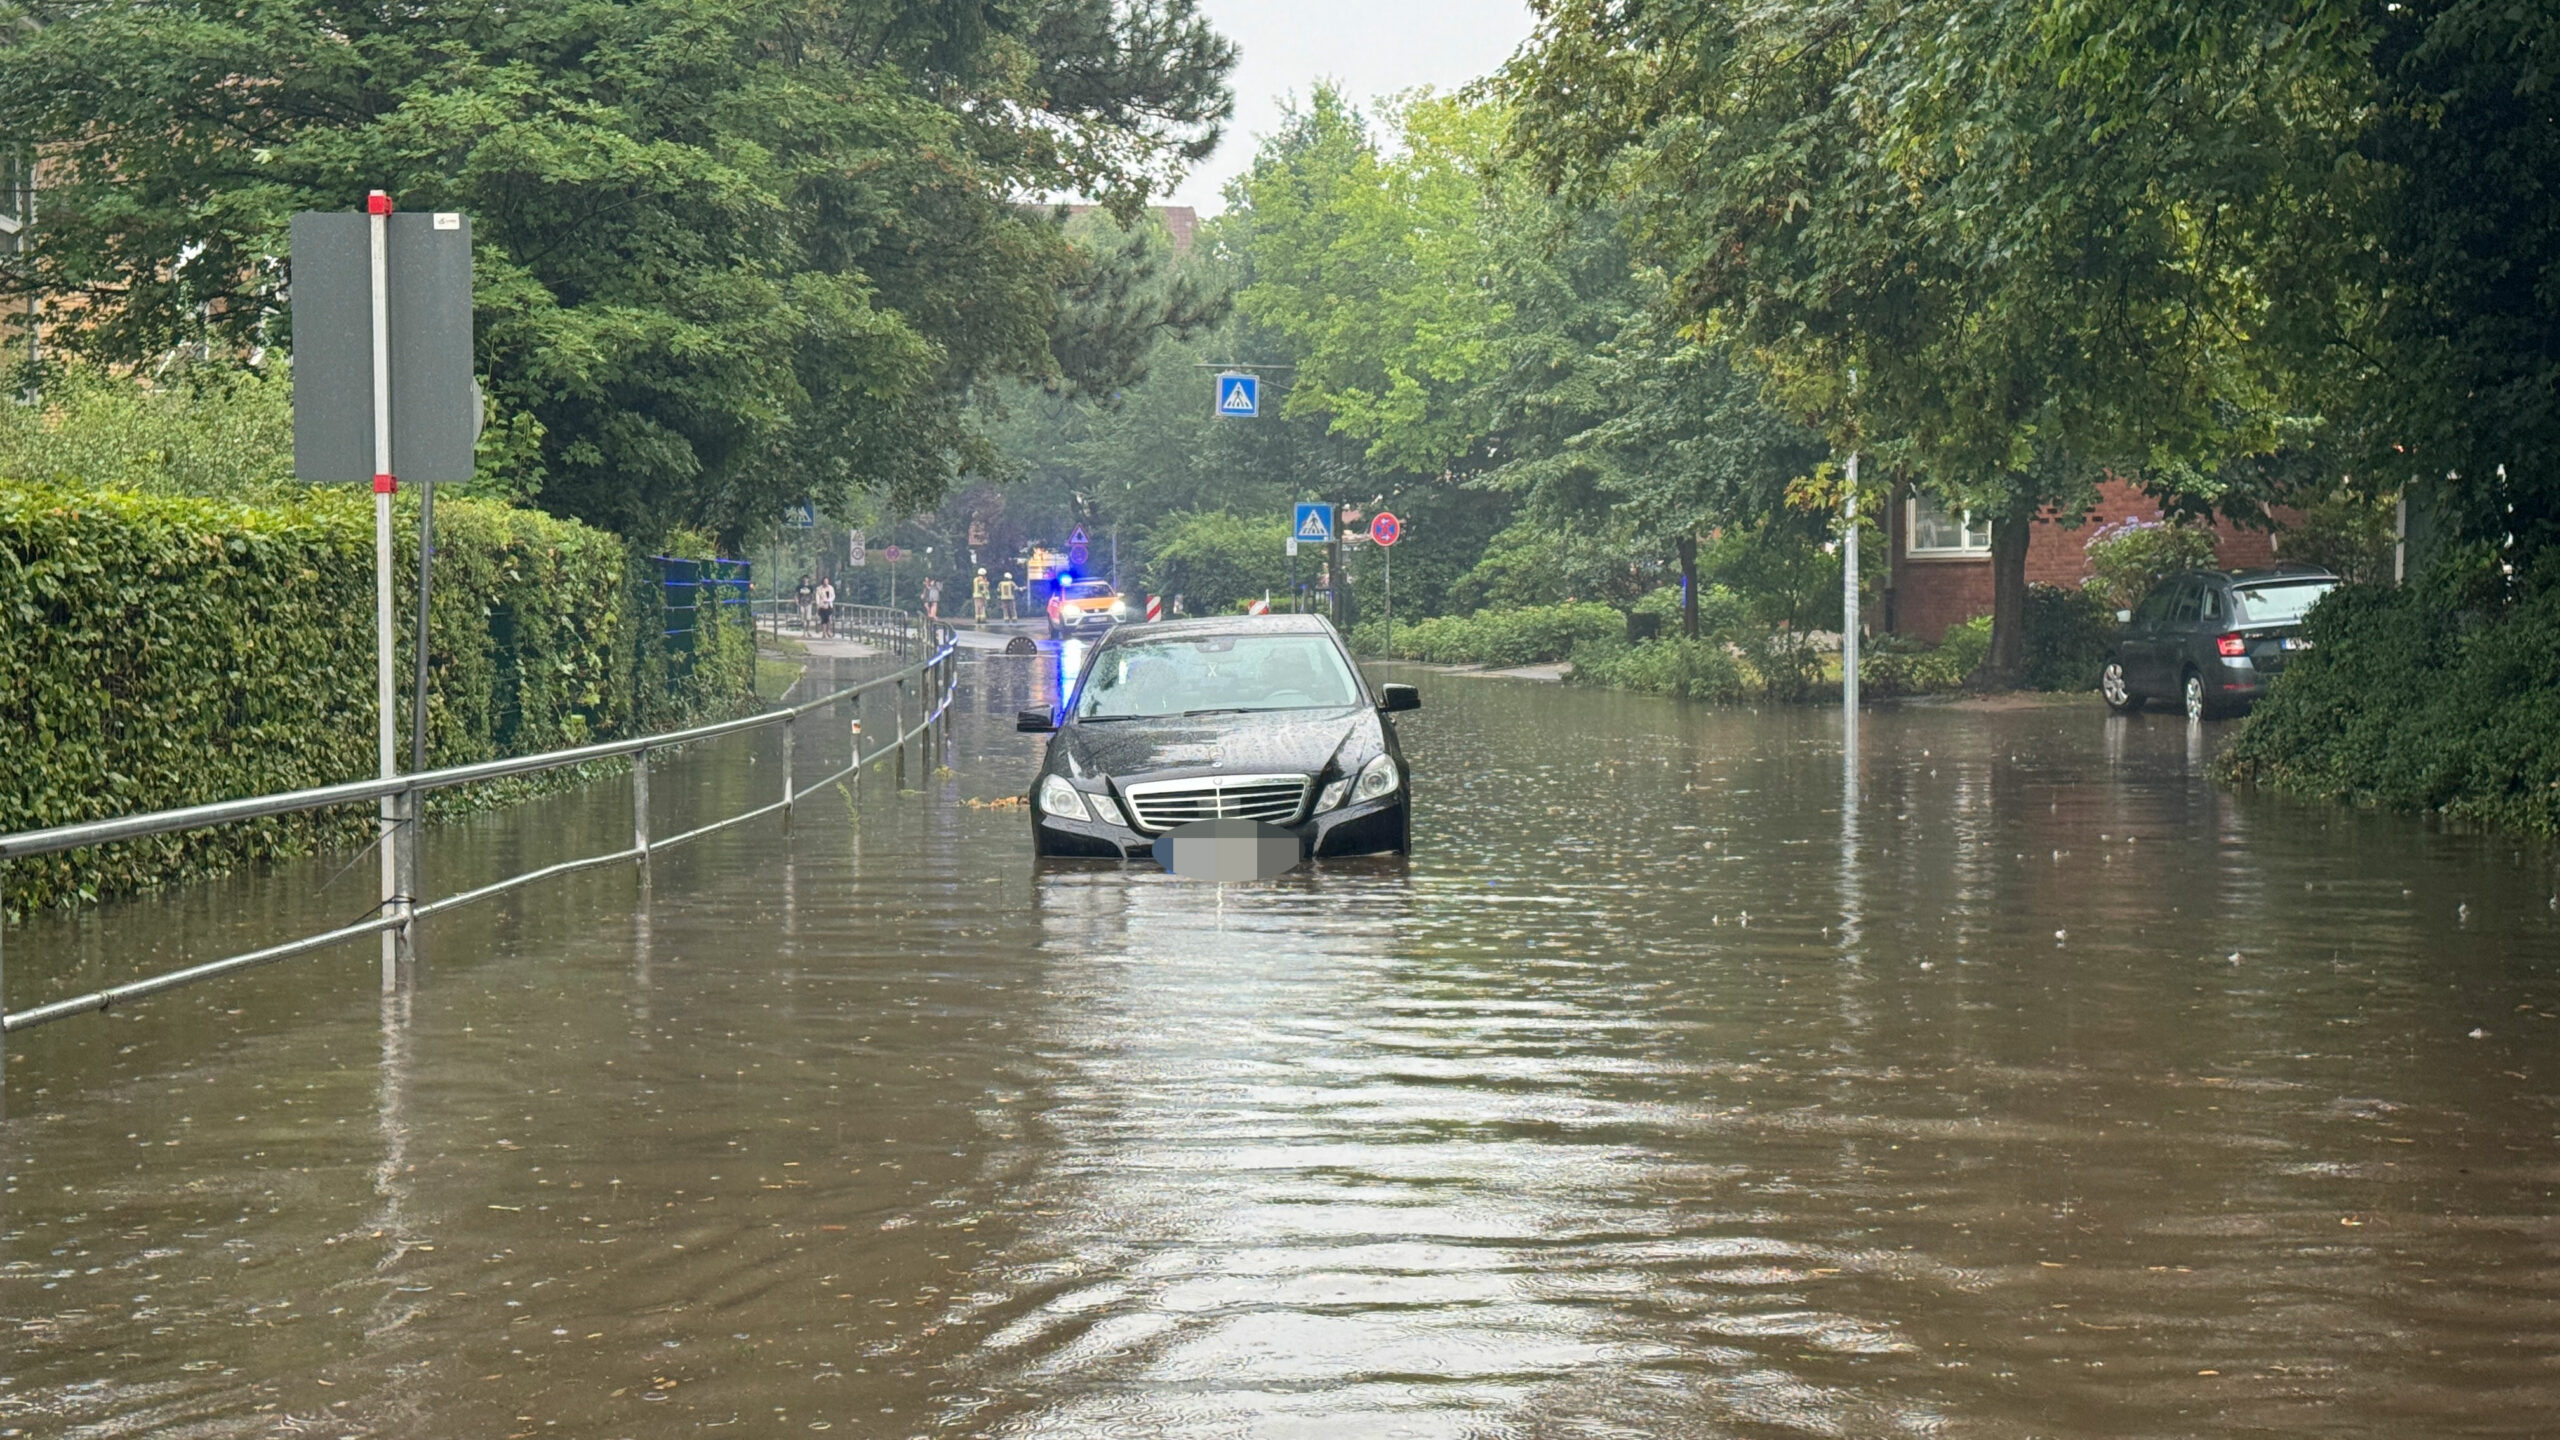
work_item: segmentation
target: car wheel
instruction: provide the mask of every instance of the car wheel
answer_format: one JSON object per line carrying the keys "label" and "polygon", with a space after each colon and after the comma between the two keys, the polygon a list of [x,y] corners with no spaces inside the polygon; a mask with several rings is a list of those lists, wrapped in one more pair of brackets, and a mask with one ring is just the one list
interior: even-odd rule
{"label": "car wheel", "polygon": [[2120,714],[2134,713],[2142,708],[2143,698],[2129,689],[2121,660],[2110,660],[2102,670],[2099,687],[2103,698],[2110,709]]}
{"label": "car wheel", "polygon": [[2184,711],[2189,720],[2199,721],[2215,718],[2218,709],[2212,702],[2199,673],[2190,669],[2185,676],[2183,686]]}

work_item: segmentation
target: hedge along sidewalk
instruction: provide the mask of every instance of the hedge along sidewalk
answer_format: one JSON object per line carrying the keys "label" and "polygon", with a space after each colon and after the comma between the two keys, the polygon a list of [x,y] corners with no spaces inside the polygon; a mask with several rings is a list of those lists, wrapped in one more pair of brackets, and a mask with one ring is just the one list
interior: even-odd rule
{"label": "hedge along sidewalk", "polygon": [[[374,774],[373,567],[369,497],[333,489],[271,506],[0,481],[0,734],[14,738],[0,778],[0,830],[19,830],[333,783]],[[654,567],[610,533],[503,505],[456,497],[439,506],[429,716],[431,764],[456,764],[612,737],[746,696],[752,640],[715,631],[676,653],[660,638]],[[13,911],[98,899],[369,836],[371,818],[352,812],[280,818],[11,864],[0,902]],[[400,586],[415,586],[414,525],[403,527]]]}

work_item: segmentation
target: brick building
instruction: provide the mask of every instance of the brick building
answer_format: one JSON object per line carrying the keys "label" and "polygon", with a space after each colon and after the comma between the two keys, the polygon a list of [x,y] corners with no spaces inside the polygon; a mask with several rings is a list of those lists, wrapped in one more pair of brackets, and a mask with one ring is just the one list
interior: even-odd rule
{"label": "brick building", "polygon": [[[1880,631],[1936,643],[1950,626],[1991,612],[1994,604],[1990,524],[1904,487],[1897,488],[1889,513],[1890,556],[1879,614],[1869,620]],[[2028,582],[2060,586],[2079,586],[2092,572],[2084,547],[2097,528],[2131,518],[2160,519],[2160,508],[2135,485],[2109,478],[2077,527],[2064,527],[2050,509],[2039,517],[2031,531],[2026,566]],[[2270,533],[2237,528],[2216,520],[2218,564],[2227,569],[2267,566],[2276,561],[2276,537]]]}

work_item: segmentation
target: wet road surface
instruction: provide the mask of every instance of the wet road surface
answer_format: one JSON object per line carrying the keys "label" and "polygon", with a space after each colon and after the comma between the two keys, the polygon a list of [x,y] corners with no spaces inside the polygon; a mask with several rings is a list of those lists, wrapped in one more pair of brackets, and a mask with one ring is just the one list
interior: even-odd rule
{"label": "wet road surface", "polygon": [[[2560,1427],[2560,888],[2548,849],[2210,788],[2201,772],[2221,729],[2074,707],[1871,713],[1850,773],[1834,715],[1711,710],[1526,683],[1419,673],[1428,707],[1401,725],[1419,776],[1418,855],[1221,888],[1110,866],[1033,871],[1023,811],[970,806],[1018,793],[1038,744],[1008,720],[1043,694],[1043,662],[986,658],[968,667],[952,773],[903,798],[882,781],[807,800],[794,834],[752,824],[655,861],[523,891],[434,925],[421,988],[386,1002],[364,946],[14,1038],[0,1156],[0,1431],[11,1435],[890,1436],[1825,1436],[2544,1435]],[[10,932],[17,1003],[340,918],[367,880],[320,861]],[[446,885],[627,837],[626,792],[611,782],[437,831],[430,869]],[[738,742],[663,773],[661,827],[766,795],[774,756]]]}

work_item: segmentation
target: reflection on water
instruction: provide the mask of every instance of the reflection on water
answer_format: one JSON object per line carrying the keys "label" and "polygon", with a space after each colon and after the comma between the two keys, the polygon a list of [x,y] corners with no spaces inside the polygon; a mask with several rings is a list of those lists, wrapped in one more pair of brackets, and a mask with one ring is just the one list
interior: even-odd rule
{"label": "reflection on water", "polygon": [[[1031,870],[1022,810],[968,807],[1019,791],[1036,745],[1009,717],[1055,694],[1051,660],[987,661],[968,668],[953,778],[902,798],[879,775],[804,803],[793,835],[749,826],[635,872],[596,872],[441,923],[422,990],[374,996],[368,954],[273,971],[22,1039],[0,1188],[0,1296],[16,1337],[0,1382],[0,1429],[24,1433],[655,1435],[722,1427],[892,1436],[2542,1434],[2560,1423],[2560,1096],[2553,856],[2515,843],[2213,791],[2201,772],[2224,728],[2083,707],[1878,711],[1846,745],[1835,714],[1721,712],[1509,682],[1423,675],[1429,708],[1403,725],[1418,779],[1418,854],[1222,888],[1172,880],[1144,864]],[[13,932],[13,970],[56,954],[91,978],[335,913],[316,866]],[[439,833],[441,875],[611,843],[628,818],[611,785]],[[766,794],[773,755],[737,747],[669,767],[668,804],[702,809]]]}

